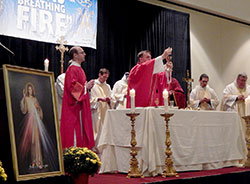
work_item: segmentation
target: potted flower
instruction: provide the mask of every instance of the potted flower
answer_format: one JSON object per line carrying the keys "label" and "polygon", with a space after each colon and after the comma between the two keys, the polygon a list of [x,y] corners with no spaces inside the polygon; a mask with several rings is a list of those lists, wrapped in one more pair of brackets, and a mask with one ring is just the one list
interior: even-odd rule
{"label": "potted flower", "polygon": [[0,183],[5,183],[3,182],[7,181],[7,176],[3,167],[2,168],[2,163],[0,160]]}
{"label": "potted flower", "polygon": [[64,162],[65,172],[73,177],[73,178],[76,184],[77,180],[84,180],[79,177],[86,177],[86,184],[88,181],[88,177],[89,175],[93,176],[98,170],[101,165],[101,162],[97,154],[94,152],[85,147],[71,147],[65,149],[63,154],[64,156]]}

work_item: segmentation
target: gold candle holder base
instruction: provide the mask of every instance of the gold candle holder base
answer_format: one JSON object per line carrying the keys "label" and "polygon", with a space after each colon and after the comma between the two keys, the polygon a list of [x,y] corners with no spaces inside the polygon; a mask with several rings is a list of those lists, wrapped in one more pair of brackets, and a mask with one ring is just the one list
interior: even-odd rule
{"label": "gold candle holder base", "polygon": [[135,137],[136,137],[136,133],[134,128],[135,124],[135,117],[139,115],[139,113],[127,113],[126,115],[130,117],[131,123],[131,128],[132,126],[131,133],[131,139],[130,143],[131,145],[131,149],[130,154],[132,157],[130,161],[130,168],[128,172],[127,178],[135,178],[139,177],[142,178],[144,177],[141,172],[140,168],[138,166],[138,162],[136,158],[137,152],[135,147],[137,143]]}
{"label": "gold candle holder base", "polygon": [[173,162],[171,158],[172,152],[170,146],[171,146],[170,133],[168,124],[170,117],[171,117],[175,114],[171,113],[165,113],[160,115],[163,117],[164,117],[166,124],[166,141],[165,139],[166,148],[165,155],[166,153],[165,163],[165,167],[162,174],[162,177],[170,177],[172,176],[179,177],[179,176],[176,171],[173,165]]}
{"label": "gold candle holder base", "polygon": [[246,128],[246,133],[244,132],[246,136],[245,138],[246,142],[247,149],[248,151],[247,155],[247,159],[244,164],[244,167],[250,167],[250,116],[243,116],[245,117],[241,117],[245,120],[247,129]]}

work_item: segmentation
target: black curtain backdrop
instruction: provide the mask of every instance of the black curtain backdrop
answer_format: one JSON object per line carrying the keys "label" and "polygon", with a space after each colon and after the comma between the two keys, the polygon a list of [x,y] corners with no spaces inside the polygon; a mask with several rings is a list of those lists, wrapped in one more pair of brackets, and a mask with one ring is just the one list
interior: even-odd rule
{"label": "black curtain backdrop", "polygon": [[[173,47],[173,55],[174,71],[173,75],[179,82],[186,92],[186,84],[182,81],[182,77],[186,77],[186,70],[190,68],[190,46],[189,23],[189,15],[187,14],[159,7],[133,0],[98,0],[98,14],[97,49],[83,48],[87,54],[86,61],[83,65],[88,80],[93,79],[98,77],[98,72],[100,68],[105,67],[109,69],[111,73],[108,82],[112,87],[117,80],[121,79],[124,73],[132,68],[136,64],[137,60],[136,56],[139,51],[147,49],[151,51],[152,57],[156,57],[161,54],[169,46]],[[55,49],[57,44],[46,43],[11,37],[0,35],[0,42],[14,52],[16,56],[13,56],[0,45],[0,65],[5,64],[10,64],[44,70],[44,59],[47,58],[50,60],[49,70],[54,72],[56,78],[60,73],[60,52]],[[65,63],[64,67],[65,71],[69,58],[68,53],[65,53]]]}

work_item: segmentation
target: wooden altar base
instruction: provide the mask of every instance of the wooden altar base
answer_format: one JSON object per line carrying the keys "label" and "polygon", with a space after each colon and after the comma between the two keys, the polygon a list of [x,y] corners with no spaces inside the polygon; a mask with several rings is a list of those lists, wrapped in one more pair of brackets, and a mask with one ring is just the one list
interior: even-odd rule
{"label": "wooden altar base", "polygon": [[129,178],[131,179],[126,178],[127,174],[123,174],[119,173],[115,174],[98,174],[93,177],[89,177],[89,184],[118,184],[116,183],[125,184],[137,184],[142,183],[146,184],[151,184],[155,183],[160,184],[166,183],[167,184],[212,184],[210,183],[217,184],[215,183],[224,184],[233,184],[237,183],[244,184],[249,184],[250,178],[250,168],[227,167],[229,168],[225,168],[213,170],[196,171],[188,172],[178,172],[179,176],[178,178],[174,177],[161,178],[163,177],[161,176],[150,177],[140,178]]}

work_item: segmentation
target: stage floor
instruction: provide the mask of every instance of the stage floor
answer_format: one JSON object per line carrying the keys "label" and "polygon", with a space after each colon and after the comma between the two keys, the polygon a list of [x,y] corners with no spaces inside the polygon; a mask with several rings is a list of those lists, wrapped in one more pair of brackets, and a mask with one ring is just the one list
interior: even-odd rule
{"label": "stage floor", "polygon": [[242,173],[247,172],[250,178],[250,168],[249,168],[227,167],[229,168],[226,168],[211,170],[196,171],[190,172],[179,172],[179,177],[172,177],[162,178],[160,175],[155,177],[135,178],[126,178],[127,174],[115,173],[117,174],[97,174],[93,177],[89,177],[89,184],[127,184],[148,183],[157,183],[157,182],[161,183],[165,181],[176,180],[190,179],[197,178],[215,176],[223,175],[225,174]]}

